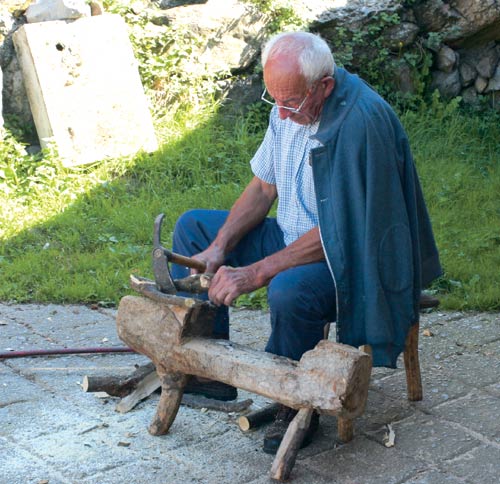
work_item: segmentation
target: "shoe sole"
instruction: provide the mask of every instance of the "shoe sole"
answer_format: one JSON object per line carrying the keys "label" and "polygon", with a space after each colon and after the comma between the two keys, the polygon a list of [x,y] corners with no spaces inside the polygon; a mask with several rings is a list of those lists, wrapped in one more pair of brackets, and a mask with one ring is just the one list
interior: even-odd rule
{"label": "shoe sole", "polygon": [[[264,440],[263,451],[267,454],[274,455],[277,453],[278,449],[281,444],[281,442],[276,446],[272,444],[271,444]],[[303,439],[300,448],[301,450],[311,444],[313,439],[312,436],[308,436]]]}

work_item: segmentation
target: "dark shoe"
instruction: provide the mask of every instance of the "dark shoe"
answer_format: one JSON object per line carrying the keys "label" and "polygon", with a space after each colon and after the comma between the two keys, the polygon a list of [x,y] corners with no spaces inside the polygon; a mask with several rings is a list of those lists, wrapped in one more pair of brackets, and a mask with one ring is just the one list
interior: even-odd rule
{"label": "dark shoe", "polygon": [[436,308],[440,303],[439,299],[438,299],[430,294],[425,292],[421,292],[420,297],[419,304],[419,308],[422,309],[427,309]]}
{"label": "dark shoe", "polygon": [[216,380],[200,381],[197,377],[193,376],[189,379],[183,393],[201,395],[210,398],[223,401],[235,400],[237,397],[237,389],[234,387],[221,382],[215,381]]}
{"label": "dark shoe", "polygon": [[[281,405],[276,416],[275,420],[268,429],[264,437],[263,449],[265,453],[272,454],[276,454],[276,453],[287,430],[289,424],[293,419],[297,413],[297,410]],[[300,448],[304,448],[312,442],[312,438],[319,426],[319,415],[317,412],[313,412],[309,428],[305,435]]]}

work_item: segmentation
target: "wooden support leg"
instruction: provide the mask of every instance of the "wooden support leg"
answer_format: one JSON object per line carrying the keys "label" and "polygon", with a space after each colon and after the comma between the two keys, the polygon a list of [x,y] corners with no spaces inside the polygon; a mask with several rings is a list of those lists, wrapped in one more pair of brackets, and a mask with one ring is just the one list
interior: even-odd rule
{"label": "wooden support leg", "polygon": [[347,418],[339,417],[337,423],[337,427],[338,437],[341,442],[346,443],[353,439],[353,420]]}
{"label": "wooden support leg", "polygon": [[[339,440],[344,443],[350,442],[353,438],[354,429],[353,420],[347,418],[339,417],[337,424],[337,431]],[[358,348],[364,352],[371,356],[372,354],[372,350],[370,345],[363,345]]]}
{"label": "wooden support leg", "polygon": [[422,400],[423,396],[421,377],[418,353],[418,346],[419,324],[417,323],[411,327],[407,337],[404,352],[404,361],[406,373],[408,396],[409,401],[418,401]]}
{"label": "wooden support leg", "polygon": [[282,482],[288,480],[302,442],[309,427],[313,413],[313,409],[307,408],[301,408],[297,414],[289,425],[278,450],[272,465],[270,478]]}
{"label": "wooden support leg", "polygon": [[160,376],[162,390],[160,400],[157,407],[156,414],[149,428],[149,433],[153,435],[163,435],[167,433],[173,422],[176,416],[182,399],[184,388],[187,382],[188,376],[182,373],[175,372],[161,375]]}

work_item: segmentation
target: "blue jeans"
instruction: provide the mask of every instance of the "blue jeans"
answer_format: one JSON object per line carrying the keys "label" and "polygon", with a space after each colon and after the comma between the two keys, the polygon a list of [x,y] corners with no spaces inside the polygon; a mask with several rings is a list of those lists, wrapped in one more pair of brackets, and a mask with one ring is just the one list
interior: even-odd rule
{"label": "blue jeans", "polygon": [[[268,300],[271,318],[271,334],[265,350],[271,353],[299,360],[303,353],[311,349],[322,339],[325,324],[335,320],[336,315],[335,292],[334,282],[325,261],[290,268],[276,275],[271,281],[268,287]],[[215,238],[227,217],[228,211],[204,210],[192,210],[183,214],[176,223],[173,238],[173,251],[187,256],[191,256],[205,250]],[[233,251],[227,255],[226,264],[234,267],[250,265],[284,248],[283,234],[275,219],[267,218],[240,241]],[[229,324],[228,307],[220,306],[217,312],[214,328],[214,337],[226,338],[229,336]],[[173,264],[171,273],[175,279],[189,276],[189,269]]]}

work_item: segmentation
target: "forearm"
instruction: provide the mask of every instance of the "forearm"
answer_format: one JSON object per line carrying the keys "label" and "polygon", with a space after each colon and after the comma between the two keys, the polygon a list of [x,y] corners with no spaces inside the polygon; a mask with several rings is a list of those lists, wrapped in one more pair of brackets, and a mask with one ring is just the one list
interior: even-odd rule
{"label": "forearm", "polygon": [[282,250],[251,265],[237,268],[223,266],[216,272],[209,289],[209,299],[217,305],[225,304],[229,306],[239,295],[250,292],[261,287],[266,286],[275,275],[291,267],[320,261],[324,259],[324,255],[318,228],[314,228]]}
{"label": "forearm", "polygon": [[225,223],[210,247],[215,247],[223,253],[228,254],[247,233],[261,222],[262,222],[267,215],[276,197],[276,190],[274,186],[266,184],[258,179],[254,178],[233,206]]}
{"label": "forearm", "polygon": [[267,285],[272,278],[279,273],[292,267],[320,261],[325,259],[325,256],[322,245],[318,227],[315,227],[294,242],[283,249],[253,264],[256,276],[259,282],[259,286]]}

